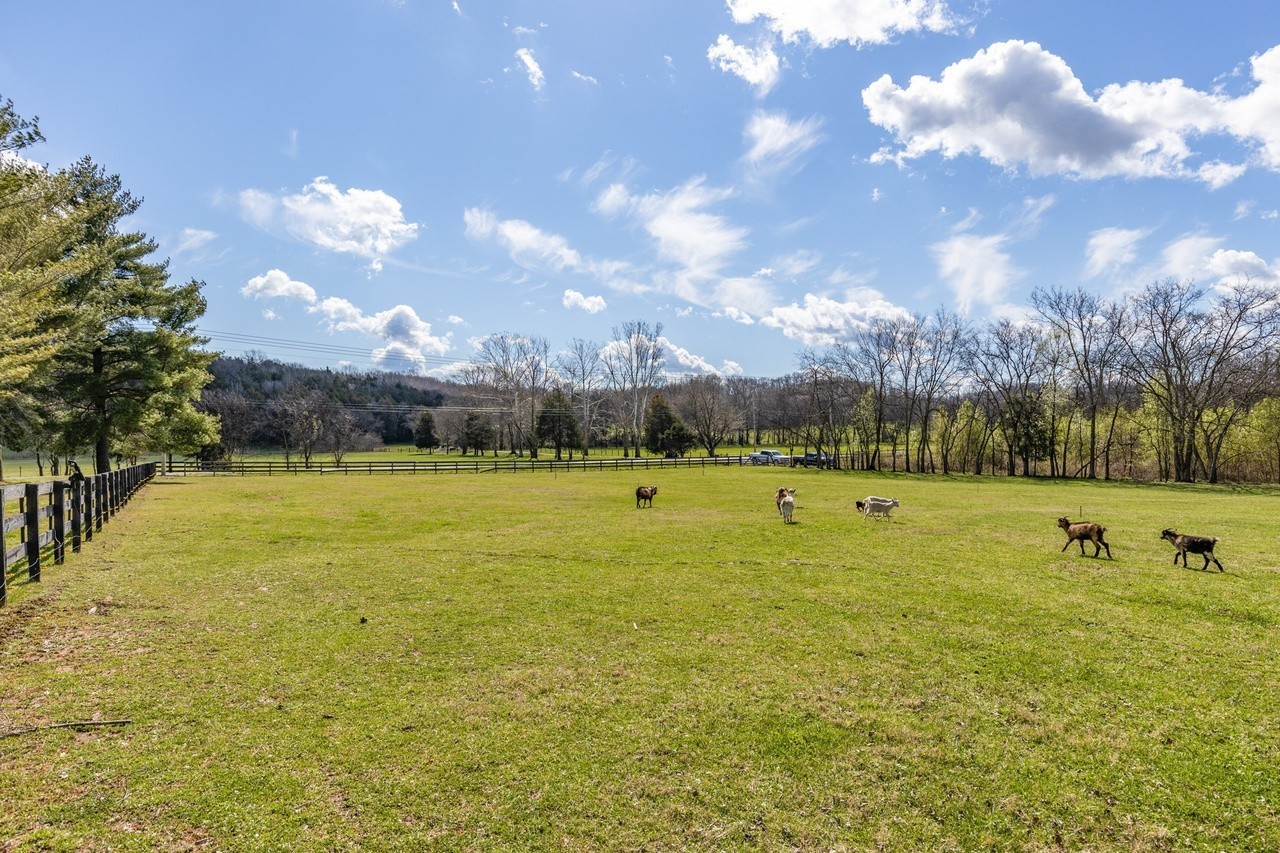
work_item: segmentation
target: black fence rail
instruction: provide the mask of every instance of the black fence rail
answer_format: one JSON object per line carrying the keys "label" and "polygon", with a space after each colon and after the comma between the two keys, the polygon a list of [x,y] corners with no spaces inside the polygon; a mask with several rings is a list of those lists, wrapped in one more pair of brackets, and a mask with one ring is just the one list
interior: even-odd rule
{"label": "black fence rail", "polygon": [[0,607],[6,603],[9,584],[21,578],[24,573],[29,581],[40,582],[42,564],[48,560],[61,565],[64,561],[68,540],[74,553],[79,552],[82,540],[89,541],[141,487],[157,473],[157,463],[146,463],[88,477],[76,477],[69,481],[52,481],[0,486]]}
{"label": "black fence rail", "polygon": [[176,461],[164,464],[165,473],[175,475],[250,475],[283,476],[310,475],[480,473],[517,471],[554,472],[594,470],[642,470],[672,468],[695,468],[736,466],[749,463],[746,455],[663,459],[665,458],[622,458],[559,460],[504,459],[479,457],[468,460],[428,461],[415,460],[324,463],[313,460],[309,466],[301,462],[259,461]]}

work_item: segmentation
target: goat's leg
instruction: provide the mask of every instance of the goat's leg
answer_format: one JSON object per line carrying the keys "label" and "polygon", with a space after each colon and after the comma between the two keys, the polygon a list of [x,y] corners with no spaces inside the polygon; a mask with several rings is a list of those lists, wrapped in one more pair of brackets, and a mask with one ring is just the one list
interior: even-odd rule
{"label": "goat's leg", "polygon": [[1107,555],[1108,553],[1108,559],[1113,559],[1112,555],[1110,551],[1109,546],[1103,539],[1102,541],[1102,545],[1106,550]]}
{"label": "goat's leg", "polygon": [[1084,539],[1082,538],[1077,540],[1079,543],[1082,556],[1085,556],[1085,552]]}

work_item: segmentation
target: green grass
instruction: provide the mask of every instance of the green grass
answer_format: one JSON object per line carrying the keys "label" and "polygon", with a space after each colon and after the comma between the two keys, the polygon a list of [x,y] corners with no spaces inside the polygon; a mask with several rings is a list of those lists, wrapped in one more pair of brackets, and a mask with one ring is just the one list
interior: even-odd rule
{"label": "green grass", "polygon": [[[147,486],[99,537],[36,585],[18,585],[0,619],[0,732],[61,721],[130,718],[128,726],[42,730],[0,740],[0,833],[16,849],[834,849],[1280,849],[1280,597],[1275,490],[874,475],[748,467],[647,473],[661,488],[651,510],[634,508],[635,473],[170,479]],[[1225,574],[1175,568],[1160,529],[1218,535]],[[1115,561],[1064,553],[1057,517],[1081,512],[1106,525]],[[870,492],[902,500],[889,522],[861,520],[851,503]],[[777,485],[797,487],[796,525],[783,525],[771,499]]]}

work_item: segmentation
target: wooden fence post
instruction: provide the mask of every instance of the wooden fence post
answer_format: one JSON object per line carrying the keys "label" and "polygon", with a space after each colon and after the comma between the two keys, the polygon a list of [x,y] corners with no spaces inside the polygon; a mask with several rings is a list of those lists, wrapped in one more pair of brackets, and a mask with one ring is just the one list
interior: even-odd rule
{"label": "wooden fence post", "polygon": [[26,548],[29,580],[40,582],[40,575],[39,484],[35,483],[29,483],[25,485],[24,507],[26,526]]}
{"label": "wooden fence post", "polygon": [[66,524],[66,515],[67,505],[66,496],[68,485],[65,481],[55,481],[53,485],[53,522],[54,544],[54,561],[56,565],[64,564],[65,554]]}
{"label": "wooden fence post", "polygon": [[71,505],[70,519],[71,539],[73,552],[80,552],[81,545],[84,490],[84,479],[76,478],[70,483]]}

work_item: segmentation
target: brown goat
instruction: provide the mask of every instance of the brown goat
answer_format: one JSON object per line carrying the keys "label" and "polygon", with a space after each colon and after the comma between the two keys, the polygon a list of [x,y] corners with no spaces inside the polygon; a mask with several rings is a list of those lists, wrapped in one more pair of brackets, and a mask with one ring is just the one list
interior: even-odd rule
{"label": "brown goat", "polygon": [[782,503],[789,491],[794,495],[794,490],[789,490],[784,487],[779,487],[775,494],[775,503],[780,514],[782,513]]}
{"label": "brown goat", "polygon": [[1180,554],[1183,566],[1187,567],[1186,556],[1188,552],[1204,555],[1204,564],[1201,570],[1207,571],[1210,560],[1217,565],[1221,573],[1226,571],[1214,554],[1214,546],[1220,540],[1216,537],[1208,537],[1179,534],[1173,528],[1167,528],[1161,532],[1161,538],[1170,542],[1175,547],[1174,565],[1177,565]]}
{"label": "brown goat", "polygon": [[1062,549],[1064,552],[1074,540],[1079,542],[1082,556],[1085,555],[1084,544],[1085,540],[1091,541],[1095,546],[1094,558],[1098,557],[1101,550],[1105,548],[1109,559],[1113,559],[1109,547],[1104,538],[1106,528],[1096,523],[1090,522],[1070,522],[1067,517],[1060,517],[1057,525],[1066,532],[1068,538]]}
{"label": "brown goat", "polygon": [[636,504],[637,508],[641,507],[642,501],[646,503],[648,506],[652,506],[652,499],[658,493],[658,488],[655,484],[654,486],[639,486],[636,490]]}

